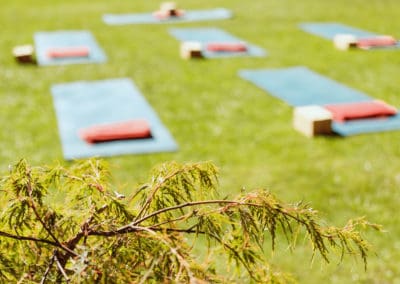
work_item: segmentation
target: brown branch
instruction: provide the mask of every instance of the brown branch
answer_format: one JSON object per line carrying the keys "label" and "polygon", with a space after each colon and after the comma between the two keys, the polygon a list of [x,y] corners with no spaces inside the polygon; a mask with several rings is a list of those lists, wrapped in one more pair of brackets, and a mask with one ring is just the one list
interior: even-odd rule
{"label": "brown branch", "polygon": [[160,226],[177,222],[182,220],[186,220],[190,218],[195,215],[196,215],[195,211],[192,211],[185,215],[183,215],[174,219],[170,219],[163,222],[157,223],[159,224],[154,224],[148,228],[156,228]]}
{"label": "brown branch", "polygon": [[1,236],[18,240],[32,241],[37,242],[45,243],[59,248],[63,248],[60,244],[46,239],[42,239],[33,237],[25,236],[14,235],[6,232],[0,231],[0,236]]}
{"label": "brown branch", "polygon": [[109,205],[105,204],[97,210],[89,217],[86,220],[81,226],[80,228],[80,232],[74,237],[68,241],[67,242],[67,246],[70,250],[74,250],[77,244],[82,238],[82,237],[87,236],[89,231],[91,231],[90,227],[90,223],[93,221],[95,213],[96,214],[98,214],[104,211],[108,206]]}
{"label": "brown branch", "polygon": [[[171,244],[161,237],[156,234],[155,231],[161,231],[161,229],[153,230],[149,228],[141,227],[133,227],[132,225],[132,231],[140,231],[149,233],[149,234],[163,243],[168,247],[170,252],[179,260],[179,264],[183,266],[187,273],[189,278],[192,280],[194,277],[193,273],[190,268],[190,266],[187,262],[185,258],[181,255],[177,249],[172,247]],[[96,231],[98,232],[89,232],[90,235],[109,236],[114,236],[120,234],[127,233],[129,232],[122,232],[124,233],[114,231],[102,232]]]}
{"label": "brown branch", "polygon": [[58,268],[63,276],[66,280],[67,284],[70,280],[67,275],[64,269],[62,264],[60,262],[57,256],[57,252],[54,256],[54,259]]}
{"label": "brown branch", "polygon": [[148,207],[157,191],[159,190],[166,180],[168,180],[183,171],[184,170],[180,170],[174,172],[165,178],[164,177],[163,181],[158,184],[152,191],[146,200],[145,204],[144,204],[136,217],[136,220],[141,217],[141,216]]}
{"label": "brown branch", "polygon": [[[154,196],[157,192],[162,186],[165,182],[166,181],[167,181],[181,173],[190,170],[187,168],[183,169],[180,169],[173,172],[169,175],[163,178],[162,182],[158,183],[158,185],[153,189],[151,193],[148,197],[145,203],[142,207],[137,216],[136,215],[136,220],[141,217],[141,216],[144,212],[149,206]],[[193,167],[193,166],[189,168],[192,169]]]}
{"label": "brown branch", "polygon": [[187,229],[164,228],[154,228],[153,226],[147,227],[143,227],[133,226],[131,227],[126,229],[122,232],[116,231],[92,231],[88,232],[88,235],[93,236],[113,237],[113,236],[126,234],[136,232],[149,230],[149,229],[153,231],[160,231],[164,232],[164,231],[172,233],[174,232],[179,233],[190,233],[207,234],[207,232],[202,231],[198,231],[192,228],[196,226],[193,226]]}
{"label": "brown branch", "polygon": [[[243,206],[266,207],[268,207],[266,205],[251,203],[238,201],[228,200],[207,200],[203,201],[189,202],[161,209],[150,214],[146,216],[127,225],[125,226],[127,227],[131,225],[137,225],[146,220],[162,213],[179,209],[186,207],[202,205],[209,204],[223,204]],[[280,209],[276,209],[276,211],[290,217],[298,222],[303,224],[304,225],[308,224],[306,222],[293,215],[286,211],[284,211]],[[123,230],[124,227],[123,227],[118,230]]]}
{"label": "brown branch", "polygon": [[[292,214],[283,208],[272,208],[266,204],[258,204],[238,201],[226,200],[208,200],[204,201],[190,202],[170,207],[164,208],[154,212],[116,230],[110,231],[91,231],[89,235],[113,236],[121,234],[129,233],[142,230],[146,227],[138,227],[137,225],[155,216],[166,212],[184,208],[185,207],[189,207],[208,204],[227,204],[227,206],[219,209],[222,211],[226,210],[227,207],[234,206],[248,206],[261,207],[265,208],[269,207],[277,212],[286,216],[305,226],[306,229],[310,235],[313,240],[316,241],[316,246],[319,251],[325,256],[326,249],[323,243],[323,240],[316,238],[313,233],[317,229],[322,237],[326,237],[323,232],[318,230],[319,226],[318,224],[311,224],[305,220],[300,218],[294,214]],[[170,232],[194,233],[197,232],[196,230],[188,229],[173,229],[169,228]],[[153,226],[147,228],[157,229]],[[160,230],[164,229],[165,228],[161,228]]]}
{"label": "brown branch", "polygon": [[[227,200],[207,200],[203,201],[189,202],[161,209],[154,212],[124,226],[112,231],[98,232],[92,231],[88,234],[93,235],[113,235],[113,236],[127,232],[132,232],[145,227],[138,227],[137,225],[153,217],[166,212],[184,208],[186,207],[190,207],[208,204],[224,204],[240,206],[248,206],[263,207],[267,207],[266,205],[250,203],[237,201]],[[285,210],[280,209],[276,209],[280,213],[285,215],[293,219],[302,224],[308,228],[308,223],[301,219],[291,214]]]}
{"label": "brown branch", "polygon": [[[289,212],[283,208],[274,208],[266,204],[258,204],[240,201],[224,200],[207,200],[205,201],[189,202],[182,204],[161,209],[154,212],[118,229],[113,231],[103,232],[91,232],[91,235],[115,236],[115,235],[134,232],[134,231],[143,230],[144,227],[137,227],[137,225],[153,217],[166,212],[181,209],[187,207],[191,207],[200,205],[211,204],[228,204],[224,207],[219,210],[223,211],[228,207],[233,206],[249,206],[265,208],[269,208],[294,220],[305,227],[317,249],[327,261],[326,254],[327,249],[323,238],[327,236],[319,229],[321,228],[317,223],[309,222]],[[183,230],[179,232],[188,233],[193,233],[196,231],[187,230]],[[299,215],[302,212],[298,212]]]}
{"label": "brown branch", "polygon": [[51,267],[52,267],[56,257],[56,250],[55,250],[51,258],[48,266],[44,274],[40,283],[40,284],[44,284],[46,280],[47,276],[50,271]]}
{"label": "brown branch", "polygon": [[251,204],[242,203],[237,201],[221,200],[207,200],[203,201],[189,202],[169,207],[158,210],[150,214],[145,216],[140,219],[133,222],[117,230],[124,230],[125,227],[135,226],[141,223],[146,220],[165,212],[171,211],[184,208],[187,207],[195,206],[209,204],[228,204],[245,205],[249,205]]}

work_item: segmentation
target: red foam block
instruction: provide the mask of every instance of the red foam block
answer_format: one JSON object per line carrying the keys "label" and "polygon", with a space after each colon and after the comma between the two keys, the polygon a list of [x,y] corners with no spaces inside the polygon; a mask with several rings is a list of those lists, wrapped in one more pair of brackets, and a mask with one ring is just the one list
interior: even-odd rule
{"label": "red foam block", "polygon": [[352,103],[348,103],[325,105],[324,107],[329,110],[332,114],[334,121],[343,122],[347,120],[368,118],[377,117],[385,117],[397,114],[397,109],[394,107],[382,101],[378,100],[363,102]]}
{"label": "red foam block", "polygon": [[206,44],[206,50],[216,52],[243,52],[247,51],[247,46],[245,43],[239,42],[211,42]]}
{"label": "red foam block", "polygon": [[90,52],[89,48],[85,46],[78,46],[74,47],[59,47],[49,48],[47,51],[47,56],[51,58],[60,58],[81,57],[88,57]]}
{"label": "red foam block", "polygon": [[151,137],[151,132],[149,123],[143,119],[139,119],[135,120],[132,120],[120,122],[105,124],[94,125],[84,129],[80,129],[78,135],[84,140],[89,143],[103,142],[116,140],[135,139],[147,138]]}
{"label": "red foam block", "polygon": [[390,36],[375,36],[377,37],[366,38],[362,38],[357,40],[357,47],[361,48],[365,48],[378,47],[392,46],[397,44],[397,40],[394,37]]}

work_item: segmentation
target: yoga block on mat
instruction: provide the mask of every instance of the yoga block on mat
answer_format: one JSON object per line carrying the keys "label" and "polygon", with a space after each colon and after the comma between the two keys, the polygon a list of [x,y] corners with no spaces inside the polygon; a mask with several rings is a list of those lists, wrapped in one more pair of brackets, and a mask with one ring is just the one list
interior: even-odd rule
{"label": "yoga block on mat", "polygon": [[160,5],[160,9],[159,10],[154,12],[153,15],[154,16],[159,19],[162,20],[162,19],[166,19],[174,17],[180,17],[184,15],[185,14],[184,10],[178,9],[177,8],[175,2],[165,2]]}
{"label": "yoga block on mat", "polygon": [[202,50],[202,44],[199,42],[182,42],[181,44],[180,51],[181,57],[185,59],[196,58],[201,58],[203,57]]}
{"label": "yoga block on mat", "polygon": [[357,47],[364,49],[367,49],[375,47],[386,47],[395,46],[397,45],[397,41],[394,37],[386,35],[380,35],[382,36],[378,36],[360,39],[357,42]]}
{"label": "yoga block on mat", "polygon": [[334,36],[333,41],[335,47],[340,50],[347,50],[351,48],[357,47],[357,39],[354,35],[348,34],[338,34]]}
{"label": "yoga block on mat", "polygon": [[34,47],[31,45],[20,45],[22,46],[17,46],[13,48],[13,54],[16,60],[21,63],[30,63],[34,62],[33,56],[34,54]]}
{"label": "yoga block on mat", "polygon": [[298,107],[297,106],[294,110],[293,125],[296,130],[300,132],[309,137],[312,137],[318,135],[329,134],[333,131],[331,129],[332,119],[332,115],[329,111],[322,107],[314,105]]}
{"label": "yoga block on mat", "polygon": [[164,2],[162,3],[161,3],[160,7],[160,11],[166,12],[173,13],[177,10],[177,7],[175,2]]}

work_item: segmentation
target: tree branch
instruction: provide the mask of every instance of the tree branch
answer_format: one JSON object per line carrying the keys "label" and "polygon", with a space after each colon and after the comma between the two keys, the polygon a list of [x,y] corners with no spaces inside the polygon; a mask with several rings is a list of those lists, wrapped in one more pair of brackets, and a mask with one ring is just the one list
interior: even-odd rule
{"label": "tree branch", "polygon": [[66,280],[67,284],[70,280],[67,275],[64,269],[62,264],[60,262],[57,256],[57,252],[54,256],[54,259],[58,268],[63,276]]}
{"label": "tree branch", "polygon": [[80,232],[77,233],[73,238],[68,241],[67,242],[67,246],[70,250],[74,250],[76,246],[76,244],[80,241],[82,237],[87,236],[89,231],[91,231],[90,227],[89,227],[91,222],[93,221],[95,213],[96,214],[98,214],[104,211],[108,206],[109,205],[105,204],[97,210],[89,217],[86,220],[80,227]]}
{"label": "tree branch", "polygon": [[161,255],[159,258],[152,262],[151,267],[147,270],[145,274],[140,281],[139,284],[143,284],[146,283],[147,278],[148,278],[153,271],[153,269],[160,261],[162,257]]}
{"label": "tree branch", "polygon": [[46,239],[42,239],[33,237],[25,236],[14,235],[6,232],[0,231],[0,236],[1,236],[18,240],[32,241],[37,242],[45,243],[59,248],[63,248],[60,244]]}
{"label": "tree branch", "polygon": [[52,257],[51,258],[48,266],[44,274],[40,283],[40,284],[44,284],[46,280],[47,276],[50,271],[51,267],[52,267],[56,257],[56,249],[53,253]]}
{"label": "tree branch", "polygon": [[181,169],[179,170],[177,170],[169,175],[167,177],[163,178],[162,182],[158,183],[158,185],[154,188],[139,212],[136,217],[136,220],[141,217],[141,216],[147,209],[151,202],[153,198],[157,191],[161,188],[165,181],[166,181],[179,174],[185,170]]}
{"label": "tree branch", "polygon": [[239,201],[221,200],[204,200],[206,201],[189,202],[161,209],[143,217],[142,218],[131,223],[118,229],[117,231],[123,231],[125,227],[135,226],[141,223],[146,220],[165,212],[171,211],[184,208],[187,207],[209,204],[231,204],[242,205],[246,205],[245,203],[237,202]]}
{"label": "tree branch", "polygon": [[87,235],[94,236],[113,237],[113,236],[126,234],[135,232],[144,231],[148,230],[149,229],[153,231],[164,231],[172,233],[174,232],[179,233],[188,233],[192,234],[195,233],[202,234],[206,234],[207,232],[202,231],[198,231],[192,228],[195,226],[193,226],[187,229],[161,228],[163,227],[155,228],[153,226],[147,227],[143,227],[133,226],[130,228],[126,229],[122,232],[114,231],[90,231]]}
{"label": "tree branch", "polygon": [[[244,202],[229,200],[204,200],[206,201],[189,202],[161,209],[154,212],[124,226],[112,231],[91,231],[87,234],[91,235],[114,236],[120,234],[128,233],[135,231],[143,230],[144,227],[136,226],[139,224],[153,217],[166,212],[181,209],[187,207],[191,207],[208,204],[224,204],[240,206],[244,206],[267,207],[266,205]],[[279,209],[275,209],[285,215],[304,225],[308,228],[308,223],[301,219],[291,214],[285,210]],[[192,233],[194,231],[182,230],[184,232]],[[220,210],[226,210],[224,208]],[[150,226],[153,227],[154,225]]]}

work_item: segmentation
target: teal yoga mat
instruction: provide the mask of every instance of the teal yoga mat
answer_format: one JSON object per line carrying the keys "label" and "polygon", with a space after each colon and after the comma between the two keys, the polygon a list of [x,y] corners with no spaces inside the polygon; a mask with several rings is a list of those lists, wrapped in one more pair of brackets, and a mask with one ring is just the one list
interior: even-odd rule
{"label": "teal yoga mat", "polygon": [[291,106],[320,105],[353,102],[358,102],[371,100],[371,98],[361,92],[341,84],[333,80],[323,76],[305,67],[298,66],[289,68],[275,69],[267,69],[245,70],[239,71],[239,76],[244,79],[251,82],[257,86],[268,92],[272,95],[284,101]]}
{"label": "teal yoga mat", "polygon": [[[84,64],[89,63],[104,63],[107,59],[105,53],[96,41],[91,32],[83,30],[75,31],[64,31],[38,32],[34,33],[34,40],[37,60],[38,64],[43,66],[48,65]],[[85,57],[52,58],[47,56],[47,50],[54,48],[83,47],[81,46],[89,47],[89,56]]]}
{"label": "teal yoga mat", "polygon": [[[273,96],[284,101],[291,106],[324,105],[342,103],[360,102],[373,100],[374,99],[361,92],[341,84],[333,80],[319,74],[303,66],[298,66],[289,68],[271,69],[239,70],[239,76],[264,90]],[[334,122],[332,126],[334,132],[342,136],[349,136],[359,134],[395,130],[400,129],[400,114],[386,118],[361,119],[343,122]]]}
{"label": "teal yoga mat", "polygon": [[248,43],[242,39],[238,38],[223,30],[216,28],[173,28],[169,30],[171,35],[180,41],[194,41],[199,42],[204,45],[208,43],[215,42],[225,42],[229,43],[246,42],[248,49],[246,52],[213,52],[205,50],[203,52],[203,56],[209,58],[247,56],[263,57],[267,54],[264,49],[252,44]]}
{"label": "teal yoga mat", "polygon": [[318,22],[310,22],[308,23],[303,23],[299,25],[301,29],[311,34],[328,39],[333,39],[336,34],[351,34],[358,37],[366,37],[377,36],[378,34],[356,28],[339,23],[333,22],[326,22],[322,23]]}
{"label": "teal yoga mat", "polygon": [[228,19],[232,17],[231,11],[224,8],[215,8],[217,9],[201,10],[191,10],[185,11],[184,15],[180,17],[171,17],[167,19],[163,19],[161,20],[155,17],[154,17],[152,13],[139,13],[117,14],[104,14],[102,18],[105,23],[109,25],[116,25],[139,24],[161,24],[170,23],[191,22],[198,21],[217,20],[221,20]]}
{"label": "teal yoga mat", "polygon": [[[83,81],[53,85],[51,90],[58,123],[58,128],[61,141],[64,158],[68,160],[92,157],[102,157],[129,154],[134,154],[177,151],[178,147],[168,130],[162,123],[155,112],[145,99],[132,81],[126,78],[120,78],[98,81]],[[93,144],[87,143],[78,136],[78,130],[87,127],[98,124],[117,122],[141,118],[147,120],[150,125],[152,138],[113,141]]]}
{"label": "teal yoga mat", "polygon": [[348,121],[344,123],[335,122],[331,125],[334,132],[342,136],[350,136],[359,134],[379,132],[391,131],[400,129],[400,116],[398,113],[397,115],[384,118],[361,119],[357,120]]}

